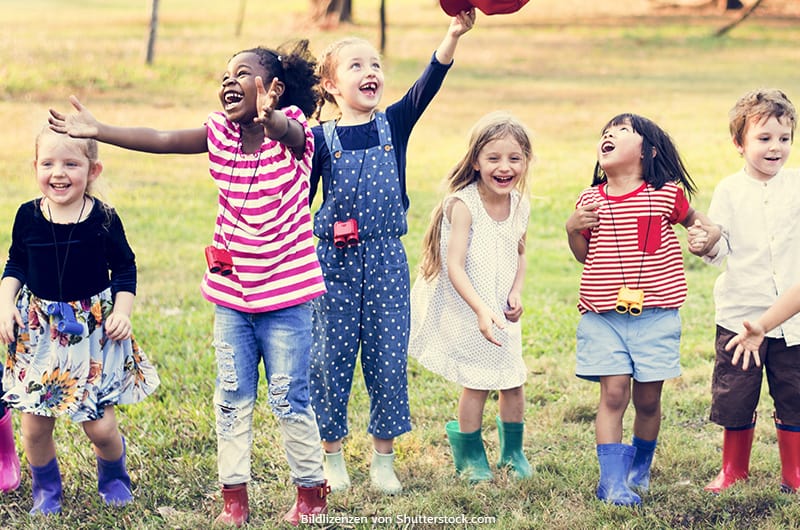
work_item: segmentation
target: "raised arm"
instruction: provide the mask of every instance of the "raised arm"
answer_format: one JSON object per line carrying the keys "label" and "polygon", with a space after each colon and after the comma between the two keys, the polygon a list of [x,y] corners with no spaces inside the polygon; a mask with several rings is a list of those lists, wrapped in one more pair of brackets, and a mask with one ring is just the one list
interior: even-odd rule
{"label": "raised arm", "polygon": [[133,150],[152,153],[160,153],[193,154],[207,152],[207,135],[205,127],[177,130],[158,130],[150,128],[136,127],[121,127],[108,125],[97,120],[87,108],[83,106],[75,96],[70,96],[69,101],[78,113],[66,115],[50,108],[49,124],[52,130],[75,137],[84,138],[93,138],[101,142],[106,143]]}
{"label": "raised arm", "polygon": [[459,38],[473,27],[476,18],[475,7],[467,11],[463,11],[454,17],[452,17],[448,30],[444,38],[435,52],[436,60],[443,64],[448,64],[452,62]]}

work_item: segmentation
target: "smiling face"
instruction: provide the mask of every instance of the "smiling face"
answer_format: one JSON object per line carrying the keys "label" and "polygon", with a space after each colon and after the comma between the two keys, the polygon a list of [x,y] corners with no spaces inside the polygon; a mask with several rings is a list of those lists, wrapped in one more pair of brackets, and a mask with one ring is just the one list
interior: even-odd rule
{"label": "smiling face", "polygon": [[626,119],[620,123],[610,125],[605,129],[597,146],[597,157],[599,165],[608,176],[636,173],[641,174],[642,147],[643,139],[641,135],[635,131],[630,121]]}
{"label": "smiling face", "polygon": [[775,176],[785,163],[791,151],[792,139],[792,126],[788,120],[771,116],[767,117],[756,117],[747,124],[741,145],[733,141],[745,161],[745,170],[748,175],[759,180],[768,180]]}
{"label": "smiling face", "polygon": [[510,194],[527,172],[527,159],[522,148],[516,139],[510,133],[488,142],[481,148],[473,167],[480,175],[480,185],[483,191],[496,196]]}
{"label": "smiling face", "polygon": [[379,55],[372,45],[364,42],[355,42],[342,47],[338,52],[333,78],[327,78],[322,80],[323,89],[333,96],[345,120],[358,122],[369,118],[381,99],[384,87],[384,76]]}
{"label": "smiling face", "polygon": [[55,206],[68,208],[81,202],[89,184],[95,180],[102,170],[100,162],[90,160],[87,149],[88,140],[72,138],[64,134],[60,134],[50,131],[45,131],[38,137],[36,158],[34,165],[38,185],[44,197]]}
{"label": "smiling face", "polygon": [[230,121],[250,124],[257,115],[257,91],[255,79],[258,75],[265,82],[265,86],[269,86],[268,72],[260,63],[258,55],[252,52],[244,52],[231,57],[226,71],[223,75],[219,95],[223,110]]}

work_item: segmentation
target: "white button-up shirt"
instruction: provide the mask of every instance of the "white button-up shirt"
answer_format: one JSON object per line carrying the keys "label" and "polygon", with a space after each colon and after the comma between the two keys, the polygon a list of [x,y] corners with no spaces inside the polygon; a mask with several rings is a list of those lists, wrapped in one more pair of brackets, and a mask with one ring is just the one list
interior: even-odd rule
{"label": "white button-up shirt", "polygon": [[[740,331],[744,320],[754,321],[774,303],[778,296],[800,280],[800,169],[784,169],[768,181],[755,180],[742,171],[722,180],[715,189],[707,215],[722,227],[722,237],[718,246],[719,252],[712,258],[703,258],[708,263],[720,265],[725,261],[724,270],[715,282],[714,291],[717,324],[731,331]],[[796,315],[766,335],[775,338],[784,337],[788,346],[800,344],[800,315]]]}

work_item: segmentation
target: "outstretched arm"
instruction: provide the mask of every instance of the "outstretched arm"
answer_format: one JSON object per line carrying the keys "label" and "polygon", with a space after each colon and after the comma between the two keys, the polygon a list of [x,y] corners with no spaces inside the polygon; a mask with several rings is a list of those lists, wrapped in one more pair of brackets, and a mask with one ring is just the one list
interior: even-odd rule
{"label": "outstretched arm", "polygon": [[207,135],[205,127],[190,129],[161,131],[150,128],[112,126],[98,121],[87,108],[83,106],[75,96],[70,96],[69,101],[78,113],[67,115],[50,108],[49,124],[53,131],[79,138],[93,138],[101,142],[133,150],[152,153],[166,153],[189,154],[207,152]]}
{"label": "outstretched arm", "polygon": [[756,366],[762,366],[758,350],[766,333],[773,329],[796,314],[800,312],[800,283],[793,286],[781,295],[771,307],[754,322],[743,322],[744,330],[730,340],[726,346],[727,352],[735,347],[732,364],[737,364],[741,356],[743,371],[748,368],[751,355]]}
{"label": "outstretched arm", "polygon": [[452,203],[450,212],[451,226],[451,233],[448,241],[447,262],[447,270],[448,276],[454,288],[475,313],[477,317],[479,330],[488,341],[499,346],[502,344],[493,336],[493,324],[503,329],[505,323],[504,318],[494,313],[479,296],[466,273],[465,266],[469,240],[469,233],[472,222],[470,211],[463,202],[457,200]]}
{"label": "outstretched arm", "polygon": [[461,12],[452,19],[446,35],[437,49],[435,53],[436,60],[443,64],[449,64],[452,62],[459,38],[473,27],[476,17],[475,8],[471,8],[470,10]]}

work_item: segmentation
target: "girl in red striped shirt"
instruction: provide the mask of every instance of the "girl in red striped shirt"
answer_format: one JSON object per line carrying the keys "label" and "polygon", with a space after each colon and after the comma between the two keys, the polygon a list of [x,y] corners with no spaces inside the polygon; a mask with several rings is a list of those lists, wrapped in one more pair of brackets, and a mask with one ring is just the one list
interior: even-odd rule
{"label": "girl in red striped shirt", "polygon": [[[596,439],[600,473],[597,498],[618,505],[636,505],[641,503],[640,493],[648,490],[651,464],[660,426],[661,411],[660,404],[663,381],[680,375],[679,352],[681,325],[678,310],[685,299],[687,290],[680,243],[671,225],[695,226],[698,234],[690,251],[699,255],[706,253],[720,237],[720,231],[707,217],[691,207],[688,199],[696,188],[670,136],[649,119],[633,114],[619,114],[604,126],[597,147],[597,159],[592,185],[580,194],[575,210],[566,223],[569,245],[576,259],[583,264],[578,307],[582,314],[577,330],[577,376],[600,383],[600,400],[596,420]],[[632,397],[635,411],[632,445],[622,444],[622,418]]]}

